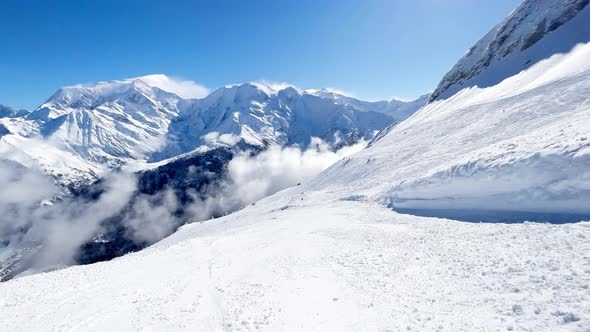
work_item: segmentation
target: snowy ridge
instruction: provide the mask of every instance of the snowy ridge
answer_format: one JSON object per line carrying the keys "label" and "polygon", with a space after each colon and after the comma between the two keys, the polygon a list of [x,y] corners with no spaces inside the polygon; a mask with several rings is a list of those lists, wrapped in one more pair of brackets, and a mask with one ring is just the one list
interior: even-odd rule
{"label": "snowy ridge", "polygon": [[590,42],[590,7],[587,0],[526,0],[509,16],[501,23],[494,28],[473,46],[468,52],[444,77],[430,97],[431,101],[445,99],[450,97],[462,89],[477,86],[484,88],[500,83],[502,80],[530,67],[536,63],[556,53],[565,53],[570,51],[576,44]]}
{"label": "snowy ridge", "polygon": [[333,99],[335,103],[343,105],[350,105],[363,111],[374,111],[386,114],[392,116],[398,123],[406,119],[427,103],[429,98],[430,94],[423,95],[412,101],[406,101],[394,99],[387,101],[380,101],[372,102],[359,100],[327,89],[321,89],[319,90],[306,90],[308,93],[325,98],[329,98]]}
{"label": "snowy ridge", "polygon": [[177,105],[182,99],[175,95],[150,86],[139,78],[131,81],[121,81],[105,82],[90,86],[78,86],[62,88],[45,103],[29,115],[29,119],[41,121],[40,130],[41,135],[61,149],[76,153],[86,160],[103,163],[116,163],[118,159],[146,159],[149,154],[158,149],[171,121],[178,113]]}
{"label": "snowy ridge", "polygon": [[384,201],[394,208],[431,209],[469,209],[590,214],[590,209],[586,203],[590,197],[590,174],[587,170],[590,156],[590,138],[587,132],[590,122],[590,44],[579,46],[566,55],[556,55],[493,87],[482,89],[474,88],[465,90],[446,100],[432,103],[419,111],[411,118],[397,126],[367,149],[335,165],[314,181],[312,187],[318,189],[335,186],[344,193],[359,194]]}
{"label": "snowy ridge", "polygon": [[[166,146],[156,159],[160,159],[187,152],[210,143],[211,138],[230,141],[242,140],[247,144],[263,147],[271,144],[308,146],[312,137],[318,137],[336,147],[353,144],[362,139],[371,139],[375,133],[394,122],[394,118],[366,105],[362,106],[339,102],[334,95],[326,96],[302,92],[293,87],[289,87],[277,90],[259,83],[243,83],[245,84],[227,86],[214,91],[206,98],[185,103],[182,113],[170,125]],[[206,136],[216,132],[216,137]]]}

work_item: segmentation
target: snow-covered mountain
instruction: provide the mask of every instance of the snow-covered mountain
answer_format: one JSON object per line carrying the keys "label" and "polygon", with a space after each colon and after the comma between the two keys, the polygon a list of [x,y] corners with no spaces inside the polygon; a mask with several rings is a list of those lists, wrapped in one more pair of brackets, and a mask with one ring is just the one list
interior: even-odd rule
{"label": "snow-covered mountain", "polygon": [[125,159],[144,160],[151,153],[159,149],[162,143],[170,122],[179,113],[177,105],[182,100],[178,96],[149,85],[141,78],[120,81],[102,82],[95,84],[66,87],[59,90],[46,102],[27,116],[27,119],[39,122],[40,133],[44,139],[59,148],[80,155],[83,159],[104,164],[116,164]]}
{"label": "snow-covered mountain", "polygon": [[445,99],[465,88],[476,86],[482,88],[491,86],[499,83],[504,79],[516,74],[557,53],[568,53],[577,43],[585,43],[590,41],[590,11],[587,0],[567,0],[563,1],[547,0],[525,0],[515,11],[478,41],[466,54],[444,77],[430,97],[431,101]]}
{"label": "snow-covered mountain", "polygon": [[[291,87],[277,91],[263,84],[249,83],[220,88],[203,99],[184,99],[164,88],[174,87],[173,80],[161,75],[151,75],[137,78],[72,86],[61,88],[42,105],[30,113],[4,108],[2,123],[5,149],[29,157],[49,173],[71,182],[77,180],[67,177],[67,167],[50,165],[52,158],[33,146],[40,144],[69,157],[66,164],[89,164],[89,168],[114,168],[131,161],[157,161],[191,151],[203,145],[232,145],[241,139],[246,144],[261,147],[271,144],[307,146],[312,137],[320,137],[335,148],[355,143],[361,139],[370,139],[378,131],[409,116],[425,103],[424,97],[414,102],[366,102],[321,90],[315,93],[303,92]],[[74,172],[82,171],[79,167]]]}
{"label": "snow-covered mountain", "polygon": [[[318,137],[336,147],[355,143],[362,139],[370,139],[380,130],[393,123],[396,119],[370,108],[342,102],[334,95],[325,96],[302,92],[292,87],[276,90],[260,83],[245,83],[220,88],[203,99],[189,102],[181,114],[171,123],[166,146],[159,158],[165,158],[193,150],[199,146],[208,144],[212,140],[241,140],[250,145],[262,147],[272,144],[278,144],[283,146],[298,145],[304,148],[308,146],[313,137]],[[212,133],[216,133],[216,137],[207,136]]]}
{"label": "snow-covered mountain", "polygon": [[12,118],[25,116],[29,114],[29,111],[23,109],[19,110],[14,109],[8,106],[2,105],[0,103],[0,118]]}
{"label": "snow-covered mountain", "polygon": [[5,129],[0,144],[0,156],[28,167],[38,168],[51,175],[63,186],[76,186],[94,181],[110,168],[119,166],[129,160],[146,160],[150,154],[159,149],[163,141],[170,122],[178,113],[177,105],[182,99],[176,95],[149,85],[145,81],[153,82],[153,76],[132,79],[73,86],[61,88],[42,105],[30,113],[19,116],[0,118],[0,123]]}
{"label": "snow-covered mountain", "polygon": [[419,97],[415,100],[409,101],[405,101],[396,99],[392,99],[388,101],[375,101],[377,102],[364,101],[351,97],[343,95],[340,93],[325,88],[318,90],[306,90],[305,92],[325,98],[333,99],[335,103],[343,105],[350,105],[362,111],[373,111],[383,113],[392,116],[395,120],[398,123],[406,119],[427,103],[429,98],[430,94],[426,94]]}
{"label": "snow-covered mountain", "polygon": [[[318,96],[289,88],[278,91],[261,84],[249,83],[220,89],[203,99],[184,99],[172,93],[179,86],[162,74],[137,78],[73,86],[62,88],[30,114],[0,118],[0,158],[51,176],[60,187],[59,193],[44,198],[52,202],[74,199],[94,201],[102,194],[104,180],[120,169],[135,173],[137,184],[133,194],[107,217],[97,221],[98,226],[78,241],[80,255],[62,264],[87,263],[110,259],[131,251],[138,250],[169,234],[185,222],[190,211],[183,207],[198,198],[204,200],[223,188],[229,163],[235,155],[256,154],[274,144],[283,147],[295,145],[306,148],[315,137],[322,137],[333,151],[372,138],[376,132],[396,121],[393,117],[372,110],[371,103],[350,99],[364,108],[339,101],[345,96]],[[176,216],[151,240],[136,239],[126,223],[127,212],[141,195],[156,196],[172,190],[177,201]],[[33,238],[25,243],[16,240],[5,252],[20,253],[5,262],[0,257],[0,280],[28,271],[39,252],[31,249],[44,242],[30,230],[31,221],[21,218],[25,226],[14,232],[15,228],[0,237],[0,242],[9,237]],[[217,216],[240,208],[248,199],[233,199],[201,217]],[[262,196],[272,193],[272,189],[264,189]]]}
{"label": "snow-covered mountain", "polygon": [[398,210],[408,209],[429,211],[442,210],[460,212],[493,211],[506,214],[525,212],[544,214],[577,214],[590,217],[590,208],[587,203],[590,199],[589,185],[590,145],[587,129],[590,125],[590,43],[577,47],[567,55],[557,54],[514,76],[493,87],[466,89],[445,100],[431,103],[397,126],[370,147],[338,163],[313,182],[315,190],[327,187],[338,192],[365,196],[369,199],[383,202]]}

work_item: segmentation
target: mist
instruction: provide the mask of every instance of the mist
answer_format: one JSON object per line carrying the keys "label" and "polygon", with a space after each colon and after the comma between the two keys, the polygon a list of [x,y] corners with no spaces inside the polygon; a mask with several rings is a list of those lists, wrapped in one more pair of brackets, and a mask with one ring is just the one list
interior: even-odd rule
{"label": "mist", "polygon": [[303,150],[296,146],[290,147],[282,147],[278,145],[273,145],[258,154],[252,155],[246,152],[240,153],[229,162],[226,175],[222,183],[209,189],[205,199],[200,199],[197,195],[193,195],[193,202],[188,208],[192,221],[200,221],[209,219],[216,216],[222,216],[240,209],[249,204],[282,190],[296,185],[314,177],[339,160],[366,147],[367,143],[364,139],[352,146],[346,146],[336,151],[332,150],[328,144],[318,138],[312,138],[311,143],[307,149]]}
{"label": "mist", "polygon": [[[10,163],[0,163],[0,231],[0,267],[24,252],[28,253],[26,260],[18,263],[25,267],[15,275],[20,276],[75,265],[81,246],[93,240],[104,231],[104,221],[115,216],[124,229],[127,238],[144,246],[154,243],[171,234],[183,223],[203,221],[228,214],[260,199],[314,177],[338,160],[365,147],[366,141],[334,151],[324,142],[315,137],[308,148],[271,146],[255,155],[244,152],[238,154],[227,164],[227,171],[222,180],[211,184],[204,193],[186,192],[192,200],[183,206],[175,195],[174,188],[167,188],[154,195],[138,194],[137,177],[135,173],[111,172],[101,183],[102,192],[96,200],[79,197],[69,197],[63,194],[63,189],[55,185],[42,171],[23,167]],[[183,209],[182,220],[178,214],[179,209]]]}

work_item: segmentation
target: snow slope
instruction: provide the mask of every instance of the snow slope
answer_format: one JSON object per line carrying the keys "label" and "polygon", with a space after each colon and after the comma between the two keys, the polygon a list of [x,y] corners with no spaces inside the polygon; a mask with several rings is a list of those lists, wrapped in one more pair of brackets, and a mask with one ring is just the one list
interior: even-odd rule
{"label": "snow slope", "polygon": [[476,86],[482,88],[492,86],[499,83],[506,78],[512,76],[557,53],[568,53],[576,44],[590,42],[590,7],[587,0],[526,0],[510,15],[475,44],[467,53],[445,76],[430,97],[430,101],[445,99],[465,88]]}
{"label": "snow slope", "polygon": [[575,214],[590,215],[590,171],[590,138],[588,132],[590,125],[590,44],[581,44],[568,54],[558,54],[495,86],[485,89],[473,88],[464,90],[448,99],[431,103],[397,126],[367,149],[334,165],[315,181],[312,187],[318,189],[329,187],[348,194],[362,195],[385,202],[397,209],[447,209],[513,211],[553,214]]}
{"label": "snow slope", "polygon": [[203,223],[188,225],[167,239],[145,250],[107,262],[21,278],[0,284],[0,318],[5,329],[13,331],[48,330],[169,330],[234,331],[419,330],[483,331],[488,330],[581,331],[590,324],[588,256],[590,223],[559,225],[533,223],[515,224],[472,224],[447,220],[398,215],[378,203],[339,201],[336,193],[304,192],[296,186],[229,216]]}

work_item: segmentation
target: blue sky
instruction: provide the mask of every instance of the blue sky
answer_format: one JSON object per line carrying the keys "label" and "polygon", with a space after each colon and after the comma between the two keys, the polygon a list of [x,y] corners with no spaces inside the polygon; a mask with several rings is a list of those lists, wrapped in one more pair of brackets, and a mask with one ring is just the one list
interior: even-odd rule
{"label": "blue sky", "polygon": [[133,77],[161,73],[193,81],[212,89],[226,84],[261,80],[291,83],[301,88],[335,88],[367,100],[386,99],[393,97],[412,98],[433,89],[444,74],[465,52],[471,45],[515,8],[521,0],[305,0],[131,1],[100,0],[58,1],[5,0],[0,6],[0,104],[31,109],[42,103],[60,86]]}

